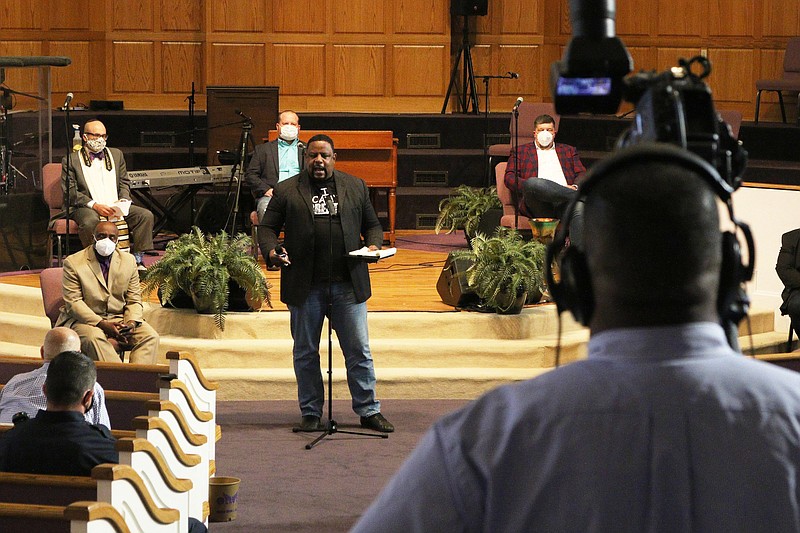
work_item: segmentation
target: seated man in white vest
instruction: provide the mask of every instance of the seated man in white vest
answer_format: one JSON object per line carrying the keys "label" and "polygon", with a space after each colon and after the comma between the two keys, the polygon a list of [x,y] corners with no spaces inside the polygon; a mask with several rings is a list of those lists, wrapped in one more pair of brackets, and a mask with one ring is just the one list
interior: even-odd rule
{"label": "seated man in white vest", "polygon": [[[102,220],[117,221],[121,216],[127,224],[130,233],[131,249],[138,265],[142,265],[143,252],[153,249],[153,214],[148,209],[131,204],[130,185],[124,157],[120,149],[106,147],[107,134],[104,124],[95,118],[86,122],[83,134],[83,146],[79,151],[71,153],[62,159],[62,187],[65,197],[69,197],[70,217],[78,223],[81,242],[84,248],[92,243],[92,234],[97,223]],[[66,192],[69,177],[69,194]]]}

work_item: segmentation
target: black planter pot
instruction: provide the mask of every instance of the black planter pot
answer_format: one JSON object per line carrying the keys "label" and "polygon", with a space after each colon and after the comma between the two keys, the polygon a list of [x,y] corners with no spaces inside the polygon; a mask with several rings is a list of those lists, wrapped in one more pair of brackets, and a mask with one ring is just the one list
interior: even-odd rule
{"label": "black planter pot", "polygon": [[[240,312],[252,310],[246,300],[246,291],[230,279],[229,284],[228,311],[233,311]],[[161,306],[184,309],[197,309],[191,296],[179,289],[173,295],[169,302]],[[159,301],[161,301],[162,292],[160,287],[158,293]]]}

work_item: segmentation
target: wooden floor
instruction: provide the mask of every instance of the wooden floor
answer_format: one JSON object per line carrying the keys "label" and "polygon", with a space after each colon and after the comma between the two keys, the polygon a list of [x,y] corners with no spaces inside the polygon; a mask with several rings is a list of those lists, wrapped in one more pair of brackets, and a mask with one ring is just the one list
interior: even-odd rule
{"label": "wooden floor", "polygon": [[[368,301],[368,310],[373,311],[453,311],[453,308],[442,303],[436,290],[436,283],[441,273],[447,254],[443,252],[431,252],[405,249],[399,248],[395,256],[370,265],[371,281],[374,296]],[[264,270],[271,287],[270,291],[274,310],[286,310],[286,306],[280,302],[280,272]],[[0,283],[6,283],[39,288],[39,279],[38,272],[0,277]],[[157,299],[153,293],[148,300],[156,304]],[[265,305],[263,311],[270,311]]]}

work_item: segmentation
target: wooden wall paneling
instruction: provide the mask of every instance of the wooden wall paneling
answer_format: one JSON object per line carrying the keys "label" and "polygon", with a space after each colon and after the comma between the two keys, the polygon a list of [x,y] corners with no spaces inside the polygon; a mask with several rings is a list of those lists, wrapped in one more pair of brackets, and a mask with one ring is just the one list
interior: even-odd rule
{"label": "wooden wall paneling", "polygon": [[529,35],[540,35],[544,33],[542,12],[544,8],[544,1],[516,0],[506,0],[502,2],[492,2],[491,5],[494,13],[498,13],[497,14],[499,28],[495,31],[500,34]]}
{"label": "wooden wall paneling", "polygon": [[5,0],[0,3],[0,30],[18,29],[19,30],[38,30],[42,28],[42,2],[35,2],[28,0]]}
{"label": "wooden wall paneling", "polygon": [[754,51],[750,49],[709,48],[707,57],[712,64],[712,72],[706,80],[713,93],[715,103],[725,102],[736,103],[751,102],[755,91],[754,81]]}
{"label": "wooden wall paneling", "polygon": [[290,2],[281,1],[272,3],[272,32],[283,32],[310,33],[317,34],[329,32],[327,25],[330,17],[324,8],[325,3],[313,0],[294,0]]}
{"label": "wooden wall paneling", "polygon": [[[6,68],[6,76],[5,85],[15,90],[33,94],[38,94],[38,69],[34,68]],[[43,46],[41,41],[0,41],[0,56],[35,56],[42,55],[42,50]],[[15,107],[19,105],[24,108],[29,109],[36,107],[33,103],[33,100],[20,95],[14,95]]]}
{"label": "wooden wall paneling", "polygon": [[111,30],[116,31],[125,30],[144,31],[155,32],[154,9],[153,0],[113,0],[111,3],[113,7],[111,18]]}
{"label": "wooden wall paneling", "polygon": [[198,32],[202,31],[203,25],[203,4],[197,0],[160,0],[160,10],[159,23],[162,31],[189,31]]}
{"label": "wooden wall paneling", "polygon": [[762,13],[761,26],[761,32],[764,37],[791,37],[800,35],[800,4],[795,0],[761,0]]}
{"label": "wooden wall paneling", "polygon": [[690,58],[700,54],[700,48],[681,48],[661,47],[657,49],[657,62],[656,69],[659,73],[678,65],[678,60],[681,58],[690,59]]}
{"label": "wooden wall paneling", "polygon": [[49,5],[44,2],[29,2],[32,4],[47,5],[46,15],[47,21],[47,29],[52,30],[80,30],[87,31],[91,30],[102,31],[105,27],[104,11],[95,7],[94,12],[97,12],[99,16],[94,16],[90,17],[86,15],[93,6],[88,0],[82,0],[66,2],[57,0],[50,0]]}
{"label": "wooden wall paneling", "polygon": [[260,86],[265,84],[265,45],[261,43],[229,43],[217,42],[210,45],[211,65],[211,71],[208,76],[207,85],[238,86]]}
{"label": "wooden wall paneling", "polygon": [[155,43],[151,41],[114,41],[112,45],[113,64],[112,93],[153,93],[156,85],[155,78],[156,68]]}
{"label": "wooden wall paneling", "polygon": [[203,44],[199,42],[178,42],[166,41],[161,44],[162,56],[162,82],[161,91],[165,93],[178,93],[191,92],[191,85],[194,81],[196,92],[204,92],[205,88],[203,70],[204,61],[203,56]]}
{"label": "wooden wall paneling", "polygon": [[333,33],[378,34],[386,33],[387,22],[386,17],[386,0],[349,0],[345,2],[337,3],[333,12]]}
{"label": "wooden wall paneling", "polygon": [[449,77],[449,54],[448,47],[441,45],[395,45],[394,50],[394,62],[392,76],[393,94],[403,96],[437,96],[445,94]]}
{"label": "wooden wall paneling", "polygon": [[704,23],[707,19],[707,3],[694,0],[657,0],[657,16],[656,31],[659,36],[701,37]]}
{"label": "wooden wall paneling", "polygon": [[[496,67],[496,61],[493,61],[492,52],[495,47],[489,44],[477,44],[471,48],[471,53],[473,61],[473,66],[474,72],[478,86],[478,91],[480,95],[484,95],[484,88],[483,83],[479,76],[486,75],[494,75],[499,73],[499,67]],[[492,80],[490,90],[494,89],[494,83],[499,80]],[[463,58],[460,66],[463,67]],[[449,82],[449,72],[447,81]]]}
{"label": "wooden wall paneling", "polygon": [[272,47],[274,70],[268,78],[270,85],[279,86],[281,95],[309,95],[322,96],[326,95],[326,81],[328,73],[325,45],[319,44],[277,44]]}
{"label": "wooden wall paneling", "polygon": [[651,47],[628,46],[627,49],[633,60],[633,72],[639,72],[643,70],[653,70],[657,68],[657,63],[656,50]]}
{"label": "wooden wall paneling", "polygon": [[657,7],[655,3],[647,0],[617,0],[616,5],[616,29],[617,35],[621,37],[628,36],[649,36],[654,30],[651,23],[655,18],[653,11]]}
{"label": "wooden wall paneling", "polygon": [[92,78],[90,74],[91,42],[87,41],[50,41],[48,54],[58,56],[66,56],[71,58],[71,64],[67,67],[51,69],[52,90],[54,94],[71,92],[75,93],[74,105],[78,103],[89,103],[86,97],[92,90]]}
{"label": "wooden wall paneling", "polygon": [[384,95],[385,73],[385,45],[355,45],[334,45],[334,71],[333,94],[337,96],[380,96]]}
{"label": "wooden wall paneling", "polygon": [[724,36],[747,37],[753,35],[755,26],[755,0],[714,0],[709,3],[709,30],[708,32],[710,36]]}
{"label": "wooden wall paneling", "polygon": [[[549,74],[545,78],[541,74],[543,70],[541,63],[541,47],[537,45],[530,46],[526,45],[500,45],[499,50],[499,68],[500,72],[512,71],[520,73],[520,78],[513,80],[499,80],[498,87],[499,94],[516,97],[520,95],[526,95],[538,101],[542,101],[549,96]],[[546,70],[549,73],[549,65]]]}
{"label": "wooden wall paneling", "polygon": [[[264,0],[208,0],[211,5],[211,15],[209,27],[211,32],[262,32],[266,27],[266,4]],[[292,2],[293,6],[303,2]]]}
{"label": "wooden wall paneling", "polygon": [[[393,9],[394,33],[402,34],[446,35],[449,31],[450,25],[449,2],[422,0],[394,0]],[[474,20],[470,26],[474,30]]]}

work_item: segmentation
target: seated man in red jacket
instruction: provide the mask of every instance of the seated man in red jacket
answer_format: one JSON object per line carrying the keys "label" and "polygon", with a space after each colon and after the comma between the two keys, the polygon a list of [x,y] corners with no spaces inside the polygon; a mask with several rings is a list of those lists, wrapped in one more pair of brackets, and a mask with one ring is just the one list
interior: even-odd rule
{"label": "seated man in red jacket", "polygon": [[[540,115],[534,120],[535,132],[535,142],[522,145],[510,154],[504,179],[507,187],[517,195],[520,214],[530,218],[560,218],[564,210],[576,193],[579,182],[586,170],[573,146],[555,143],[555,119],[549,115]],[[569,223],[571,243],[577,245],[581,234],[582,209],[576,209]],[[517,168],[520,174],[517,179]]]}

